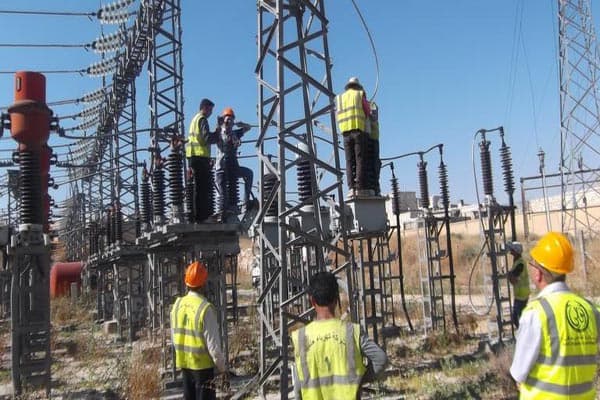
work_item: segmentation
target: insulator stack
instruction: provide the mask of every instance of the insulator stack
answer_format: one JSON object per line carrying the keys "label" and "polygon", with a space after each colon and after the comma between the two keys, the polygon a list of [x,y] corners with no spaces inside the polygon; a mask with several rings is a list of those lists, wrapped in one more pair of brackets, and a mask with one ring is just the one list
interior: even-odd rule
{"label": "insulator stack", "polygon": [[[378,186],[377,184],[376,173],[374,167],[375,166],[373,162],[367,162],[365,170],[366,170],[366,188],[376,190]],[[375,148],[376,142],[370,139],[366,141],[366,157],[362,158],[365,160],[375,160]]]}
{"label": "insulator stack", "polygon": [[216,190],[215,179],[214,168],[211,168],[211,170],[208,176],[209,176],[208,183],[208,215],[213,215],[215,212],[215,208]]}
{"label": "insulator stack", "polygon": [[395,176],[391,179],[392,193],[392,210],[394,215],[399,215],[400,213],[400,193],[398,180]]}
{"label": "insulator stack", "polygon": [[[276,186],[277,178],[275,174],[269,173],[264,176],[263,191],[263,200],[262,198],[263,203],[266,202],[271,192]],[[278,195],[275,195],[275,197],[269,208],[267,210],[265,216],[273,217],[277,217],[278,213]]]}
{"label": "insulator stack", "polygon": [[122,243],[123,239],[123,216],[121,210],[121,208],[119,203],[118,202],[115,206],[114,210],[115,230],[115,241],[118,243]]}
{"label": "insulator stack", "polygon": [[155,165],[152,174],[152,186],[153,190],[152,195],[152,211],[155,218],[157,217],[164,218],[165,208],[164,173],[163,168],[159,165]]}
{"label": "insulator stack", "polygon": [[101,227],[99,225],[96,221],[93,221],[94,225],[93,244],[93,249],[94,249],[93,253],[96,254],[99,252],[100,242],[101,231]]}
{"label": "insulator stack", "polygon": [[448,209],[450,206],[450,197],[448,181],[448,173],[446,165],[442,160],[438,168],[440,187],[440,193],[442,198],[442,202],[444,209]]}
{"label": "insulator stack", "polygon": [[225,161],[227,166],[226,171],[228,172],[226,175],[226,189],[227,193],[228,205],[235,208],[239,203],[239,188],[236,176],[231,176],[231,172],[235,171],[234,159],[228,157]]}
{"label": "insulator stack", "polygon": [[194,192],[195,186],[193,178],[193,173],[189,173],[185,189],[185,201],[186,211],[185,216],[187,221],[191,223],[194,221]]}
{"label": "insulator stack", "polygon": [[491,161],[491,157],[489,148],[490,146],[490,142],[486,140],[482,140],[480,143],[480,159],[481,163],[482,177],[484,188],[484,194],[488,196],[493,196],[493,182]]}
{"label": "insulator stack", "polygon": [[511,154],[510,147],[503,142],[500,151],[502,166],[505,192],[510,195],[514,193],[515,188]]}
{"label": "insulator stack", "polygon": [[300,202],[304,202],[309,200],[313,195],[314,192],[313,187],[311,180],[311,166],[309,160],[303,159],[297,163],[297,171],[298,193]]}
{"label": "insulator stack", "polygon": [[89,233],[88,242],[89,250],[89,254],[92,255],[97,253],[98,239],[98,230],[97,223],[94,221],[89,223],[88,231]]}
{"label": "insulator stack", "polygon": [[21,202],[20,219],[22,224],[42,224],[42,198],[40,190],[41,186],[40,177],[39,153],[27,151],[19,151],[19,161],[21,174],[20,185]]}
{"label": "insulator stack", "polygon": [[152,221],[152,207],[151,190],[148,173],[144,169],[144,172],[142,176],[142,180],[140,184],[140,188],[141,204],[140,210],[141,222],[149,225]]}
{"label": "insulator stack", "polygon": [[427,165],[427,161],[420,161],[418,164],[418,176],[420,189],[421,201],[421,208],[429,208],[430,206],[428,187]]}
{"label": "insulator stack", "polygon": [[114,233],[113,229],[112,210],[108,209],[106,213],[105,226],[105,230],[106,240],[107,244],[113,243],[113,233]]}
{"label": "insulator stack", "polygon": [[183,205],[183,200],[183,162],[181,157],[181,153],[176,147],[172,147],[168,157],[167,166],[169,177],[169,199],[172,205]]}

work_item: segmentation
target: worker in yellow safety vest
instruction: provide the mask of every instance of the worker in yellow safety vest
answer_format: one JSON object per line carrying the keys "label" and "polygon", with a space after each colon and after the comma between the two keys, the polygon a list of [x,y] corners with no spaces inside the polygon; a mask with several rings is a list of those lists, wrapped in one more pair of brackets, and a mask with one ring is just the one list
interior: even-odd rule
{"label": "worker in yellow safety vest", "polygon": [[212,213],[212,198],[213,186],[211,176],[212,172],[211,159],[211,144],[217,143],[219,136],[219,131],[211,132],[209,126],[208,119],[211,115],[215,104],[210,100],[205,98],[201,100],[198,113],[192,119],[189,130],[189,135],[186,147],[186,156],[193,174],[194,182],[194,190],[193,201],[194,207],[193,222],[200,223],[204,222]]}
{"label": "worker in yellow safety vest", "polygon": [[367,188],[367,173],[369,160],[367,159],[368,119],[370,116],[370,105],[368,101],[364,90],[357,77],[351,77],[345,86],[345,91],[336,97],[336,115],[340,131],[343,137],[346,163],[346,172],[347,182],[350,192],[350,196],[361,196],[374,195],[374,192]]}
{"label": "worker in yellow safety vest", "polygon": [[[372,379],[384,369],[387,359],[386,353],[363,332],[358,324],[342,321],[334,315],[339,302],[339,290],[336,278],[331,272],[319,272],[311,278],[308,291],[311,304],[316,311],[316,319],[306,326],[294,331],[291,335],[294,347],[295,365],[292,369],[296,399],[311,400],[358,399],[361,384]],[[363,363],[366,357],[368,364]]]}
{"label": "worker in yellow safety vest", "polygon": [[537,297],[531,300],[523,312],[517,334],[514,356],[510,371],[519,388],[521,400],[536,399],[551,400],[555,399],[586,400],[596,399],[595,383],[597,372],[597,359],[599,347],[600,313],[592,303],[571,291],[565,281],[566,275],[574,270],[574,254],[572,245],[565,235],[555,232],[549,232],[541,238],[530,252],[532,260],[528,263],[531,280],[540,291]]}
{"label": "worker in yellow safety vest", "polygon": [[528,272],[522,254],[523,248],[521,243],[516,241],[506,243],[506,247],[510,252],[513,257],[513,264],[511,269],[508,274],[508,278],[514,289],[514,296],[512,312],[512,321],[515,327],[519,328],[519,320],[523,310],[527,304],[530,293]]}
{"label": "worker in yellow safety vest", "polygon": [[200,293],[208,278],[208,271],[202,262],[196,261],[188,266],[185,273],[185,284],[189,290],[185,296],[177,298],[171,311],[171,320],[172,340],[175,351],[175,364],[177,368],[181,368],[183,376],[184,398],[188,400],[209,400],[216,399],[216,394],[212,382],[215,376],[215,366],[220,373],[227,373],[226,360],[222,350],[220,330],[214,306]]}

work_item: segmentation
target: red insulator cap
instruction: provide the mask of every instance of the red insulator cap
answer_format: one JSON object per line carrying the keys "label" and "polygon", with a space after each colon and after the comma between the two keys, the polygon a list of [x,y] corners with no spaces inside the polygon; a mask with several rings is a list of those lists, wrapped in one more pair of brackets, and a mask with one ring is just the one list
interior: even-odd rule
{"label": "red insulator cap", "polygon": [[29,71],[17,71],[15,75],[15,89],[14,96],[15,102],[22,100],[32,100],[44,103],[46,102],[46,80],[44,75],[40,73]]}

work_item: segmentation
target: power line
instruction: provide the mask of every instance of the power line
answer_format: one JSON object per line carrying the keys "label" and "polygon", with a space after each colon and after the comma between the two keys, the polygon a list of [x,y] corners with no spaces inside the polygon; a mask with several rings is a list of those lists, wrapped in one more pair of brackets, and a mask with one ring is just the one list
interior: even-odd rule
{"label": "power line", "polygon": [[14,10],[0,10],[0,14],[8,14],[31,15],[54,16],[78,16],[95,17],[97,13],[93,12],[85,12],[87,13],[79,12],[63,12],[41,11]]}
{"label": "power line", "polygon": [[[80,69],[78,70],[54,70],[36,71],[36,72],[44,74],[68,74],[77,73],[82,74],[86,72],[85,68],[84,70]],[[0,74],[14,74],[19,71],[0,71]]]}
{"label": "power line", "polygon": [[19,43],[0,43],[0,47],[23,48],[85,48],[90,46],[86,44],[41,44]]}

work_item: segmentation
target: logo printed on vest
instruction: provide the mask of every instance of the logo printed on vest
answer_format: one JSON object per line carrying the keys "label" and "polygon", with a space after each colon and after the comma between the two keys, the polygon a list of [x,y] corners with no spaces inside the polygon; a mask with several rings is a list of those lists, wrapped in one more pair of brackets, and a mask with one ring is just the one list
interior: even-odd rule
{"label": "logo printed on vest", "polygon": [[584,331],[588,328],[590,317],[587,312],[584,306],[580,303],[576,301],[568,300],[566,306],[566,318],[568,323],[574,330],[579,331]]}

